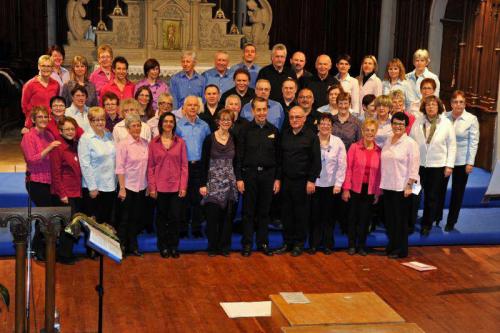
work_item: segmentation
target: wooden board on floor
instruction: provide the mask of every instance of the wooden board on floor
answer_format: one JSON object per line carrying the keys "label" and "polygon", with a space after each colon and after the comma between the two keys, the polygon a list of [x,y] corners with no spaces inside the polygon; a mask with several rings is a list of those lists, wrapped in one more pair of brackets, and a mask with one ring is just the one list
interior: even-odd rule
{"label": "wooden board on floor", "polygon": [[[273,307],[272,316],[277,317],[282,316],[287,324],[281,326],[316,325],[347,324],[389,323],[400,323],[406,321],[397,313],[374,292],[356,292],[352,293],[340,293],[308,294],[304,295],[311,301],[307,304],[289,304],[279,295],[270,295]],[[276,322],[284,322],[280,318],[276,318]]]}
{"label": "wooden board on floor", "polygon": [[425,333],[419,326],[414,323],[393,323],[391,324],[378,324],[350,325],[306,326],[286,327],[282,328],[283,333]]}

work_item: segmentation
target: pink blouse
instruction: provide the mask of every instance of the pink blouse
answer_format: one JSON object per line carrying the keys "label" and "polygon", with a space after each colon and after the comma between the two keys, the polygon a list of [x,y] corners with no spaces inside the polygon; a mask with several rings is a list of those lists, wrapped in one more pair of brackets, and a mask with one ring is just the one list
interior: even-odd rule
{"label": "pink blouse", "polygon": [[381,149],[376,145],[374,146],[372,155],[370,159],[368,159],[369,151],[364,147],[363,140],[357,142],[352,144],[349,149],[347,155],[347,167],[345,180],[343,186],[343,190],[350,190],[361,194],[365,169],[367,167],[369,168],[368,187],[368,194],[373,195],[380,195],[380,179],[381,175],[380,164]]}
{"label": "pink blouse", "polygon": [[31,181],[46,184],[51,184],[51,170],[49,154],[44,157],[41,156],[41,152],[54,140],[53,136],[47,131],[39,132],[37,128],[33,126],[30,131],[23,136],[21,143],[21,148],[27,165],[27,169],[31,174]]}

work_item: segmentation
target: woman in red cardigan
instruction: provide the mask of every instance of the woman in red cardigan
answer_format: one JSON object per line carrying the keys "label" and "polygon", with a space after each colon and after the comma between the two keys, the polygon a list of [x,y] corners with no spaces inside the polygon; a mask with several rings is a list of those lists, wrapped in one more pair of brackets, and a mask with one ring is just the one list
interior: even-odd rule
{"label": "woman in red cardigan", "polygon": [[[77,149],[78,144],[77,133],[78,126],[75,120],[70,117],[62,117],[58,122],[58,126],[60,134],[58,141],[62,143],[56,148],[50,152],[51,180],[51,193],[57,197],[62,205],[69,205],[71,208],[71,215],[81,211],[81,201],[82,195],[81,191],[82,177],[78,158]],[[75,260],[72,254],[74,239],[66,233],[62,232],[59,239],[58,257],[58,261],[64,264],[73,264]]]}
{"label": "woman in red cardigan", "polygon": [[377,120],[371,119],[366,119],[363,124],[362,129],[362,139],[350,146],[347,155],[347,167],[345,180],[343,186],[342,200],[347,201],[351,201],[348,226],[349,255],[354,255],[357,251],[361,256],[366,256],[366,241],[368,230],[368,223],[372,215],[372,205],[378,201],[378,197],[380,193],[380,161],[381,149],[375,144],[375,138],[378,128],[378,124]]}

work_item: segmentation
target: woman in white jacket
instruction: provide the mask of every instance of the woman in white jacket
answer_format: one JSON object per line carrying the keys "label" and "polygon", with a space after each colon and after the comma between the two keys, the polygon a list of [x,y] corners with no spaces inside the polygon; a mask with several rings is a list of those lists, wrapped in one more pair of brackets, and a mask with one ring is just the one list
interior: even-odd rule
{"label": "woman in white jacket", "polygon": [[[438,211],[442,193],[441,189],[446,177],[450,176],[455,165],[456,149],[456,140],[454,128],[451,122],[448,118],[441,115],[444,109],[441,100],[437,97],[432,95],[423,99],[420,109],[424,116],[417,121],[412,128],[410,135],[419,145],[420,159],[420,166],[419,173],[423,191],[425,192],[424,201],[424,210],[422,222],[421,235],[428,236],[433,223],[439,215]],[[415,205],[414,209],[418,209],[418,205]]]}

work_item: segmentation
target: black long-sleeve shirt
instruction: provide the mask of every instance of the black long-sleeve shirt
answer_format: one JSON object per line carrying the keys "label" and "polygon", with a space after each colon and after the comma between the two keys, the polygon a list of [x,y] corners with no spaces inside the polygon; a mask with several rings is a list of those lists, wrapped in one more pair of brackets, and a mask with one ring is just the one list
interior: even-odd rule
{"label": "black long-sleeve shirt", "polygon": [[257,81],[260,79],[266,79],[270,82],[271,90],[269,98],[273,100],[278,101],[282,96],[282,82],[288,78],[296,79],[296,74],[292,69],[288,67],[284,67],[282,71],[279,73],[271,63],[270,65],[263,67],[259,72],[257,79]]}
{"label": "black long-sleeve shirt", "polygon": [[304,127],[295,135],[291,127],[283,131],[281,139],[282,159],[282,176],[294,179],[301,178],[307,178],[308,181],[315,182],[319,176],[321,171],[321,156],[319,139],[316,133],[307,127]]}
{"label": "black long-sleeve shirt", "polygon": [[339,82],[335,77],[329,74],[324,80],[321,80],[317,74],[310,77],[305,77],[301,78],[300,82],[301,88],[309,88],[313,92],[314,98],[314,103],[313,108],[316,109],[324,105],[328,104],[328,99],[327,92],[330,86]]}
{"label": "black long-sleeve shirt", "polygon": [[281,179],[281,164],[280,135],[278,129],[273,125],[267,121],[262,127],[253,120],[242,128],[237,138],[236,165],[235,175],[237,180],[242,180],[242,173],[245,168],[255,168],[259,167],[276,169],[275,179]]}

